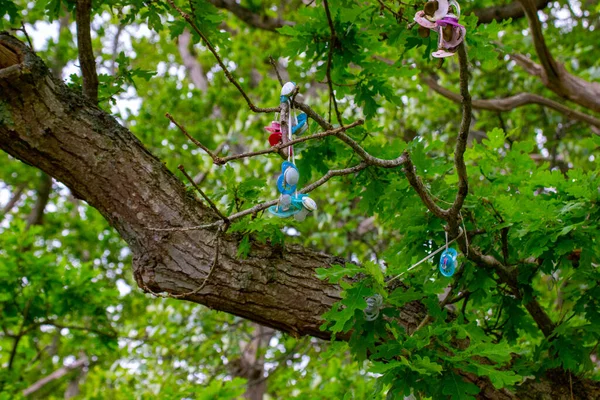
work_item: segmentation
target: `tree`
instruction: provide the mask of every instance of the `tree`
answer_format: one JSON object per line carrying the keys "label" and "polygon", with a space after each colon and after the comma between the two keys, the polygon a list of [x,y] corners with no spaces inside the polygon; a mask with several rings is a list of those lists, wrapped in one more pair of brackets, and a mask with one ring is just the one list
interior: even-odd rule
{"label": "tree", "polygon": [[[407,395],[460,398],[597,398],[600,391],[597,381],[598,251],[598,145],[600,87],[593,81],[596,65],[591,46],[600,11],[572,12],[562,28],[552,10],[543,15],[552,23],[543,28],[536,10],[548,3],[521,0],[522,13],[513,5],[479,10],[463,18],[468,38],[438,70],[430,59],[438,38],[421,36],[412,22],[413,8],[404,4],[346,2],[286,3],[275,18],[269,9],[226,1],[193,1],[188,4],[169,1],[127,4],[116,1],[99,4],[50,2],[46,12],[53,19],[68,10],[76,15],[81,78],[71,77],[71,89],[52,76],[44,62],[26,44],[7,34],[0,35],[0,146],[6,153],[51,175],[100,212],[126,242],[133,255],[133,276],[143,291],[199,303],[291,334],[346,341],[357,361],[370,360],[370,372],[380,374],[374,390],[391,398]],[[89,18],[108,10],[121,13],[123,25],[145,23],[167,44],[179,36],[179,52],[197,89],[205,90],[205,71],[211,71],[210,89],[188,102],[181,87],[148,83],[137,88],[141,98],[176,96],[161,126],[155,111],[165,106],[150,101],[137,118],[130,118],[132,133],[102,109],[128,85],[150,77],[143,62],[113,51],[113,76],[96,75]],[[256,154],[255,147],[264,148],[261,114],[280,112],[285,123],[288,107],[256,107],[277,98],[280,85],[276,77],[252,80],[249,75],[281,74],[277,59],[271,73],[268,52],[292,58],[283,74],[309,82],[308,91],[315,91],[312,108],[296,96],[291,103],[311,118],[311,131],[297,140],[303,191],[325,206],[316,219],[302,224],[265,218],[262,212],[277,201],[259,202],[275,195],[265,181],[289,146],[287,142]],[[199,152],[165,154],[167,165],[147,150],[134,132],[156,148],[154,134],[167,142],[191,139],[217,168],[194,178],[187,173]],[[431,265],[416,262],[444,245],[444,234],[463,254],[457,273],[448,280]],[[204,54],[200,64],[185,42],[190,36]],[[24,323],[12,336],[14,353],[26,331]],[[189,191],[171,171],[174,162],[194,191]],[[20,21],[16,5],[5,2],[12,23]],[[225,8],[235,16],[224,21],[217,8]],[[517,108],[529,104],[541,105],[537,113]],[[517,52],[535,50],[538,62]],[[572,59],[570,69],[558,62],[557,58]],[[28,306],[22,308],[22,321],[30,320]],[[546,35],[561,47],[549,50]],[[16,254],[33,244],[22,243],[12,251]],[[526,25],[531,43],[521,43]],[[226,133],[211,139],[206,129]],[[256,156],[269,159],[268,172]],[[230,144],[211,151],[219,142],[227,139]],[[428,86],[451,101],[434,97]],[[148,51],[150,44],[141,40],[140,50]],[[303,234],[296,240],[289,226]],[[381,307],[369,306],[380,296]],[[92,303],[100,309],[102,297]],[[532,94],[514,87],[528,87]]]}

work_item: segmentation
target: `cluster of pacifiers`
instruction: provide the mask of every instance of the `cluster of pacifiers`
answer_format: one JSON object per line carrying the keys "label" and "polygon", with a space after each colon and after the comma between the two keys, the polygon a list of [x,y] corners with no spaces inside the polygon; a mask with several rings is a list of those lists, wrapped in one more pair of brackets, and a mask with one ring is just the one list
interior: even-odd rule
{"label": "cluster of pacifiers", "polygon": [[[293,150],[293,146],[289,146],[287,152],[287,160],[282,163],[281,170],[281,174],[277,180],[277,187],[280,193],[277,205],[269,207],[268,211],[275,216],[282,218],[287,218],[292,216],[299,221],[303,221],[309,213],[317,209],[316,202],[305,194],[298,193],[297,186],[300,177],[299,172],[295,164],[295,155]],[[297,85],[293,82],[287,82],[282,88],[280,100],[281,103],[287,103],[289,106],[288,132],[281,132],[281,123],[278,121],[272,121],[270,126],[264,128],[270,133],[269,142],[271,146],[275,146],[283,142],[283,134],[286,134],[287,141],[292,140],[292,135],[299,135],[305,132],[308,128],[308,122],[306,113],[300,113],[297,117],[292,105],[291,97],[297,92]]]}

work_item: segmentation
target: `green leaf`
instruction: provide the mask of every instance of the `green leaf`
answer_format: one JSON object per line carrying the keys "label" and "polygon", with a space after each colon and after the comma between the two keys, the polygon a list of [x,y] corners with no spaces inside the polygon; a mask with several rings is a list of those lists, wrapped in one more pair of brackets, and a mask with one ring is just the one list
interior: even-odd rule
{"label": "green leaf", "polygon": [[477,386],[469,382],[464,381],[463,378],[451,372],[444,374],[441,385],[442,391],[441,389],[442,394],[449,396],[453,400],[473,400],[480,390]]}
{"label": "green leaf", "polygon": [[364,272],[363,268],[354,264],[347,264],[344,266],[335,264],[328,268],[316,268],[317,277],[322,280],[328,279],[329,283],[337,284],[344,278],[352,277],[361,272]]}
{"label": "green leaf", "polygon": [[372,295],[374,293],[372,289],[366,286],[364,282],[360,282],[355,286],[348,286],[341,282],[345,289],[342,293],[343,298],[340,302],[336,303],[332,309],[323,315],[327,322],[334,324],[328,329],[334,333],[350,331],[351,325],[347,323],[352,320],[356,311],[363,311],[367,306],[365,298]]}

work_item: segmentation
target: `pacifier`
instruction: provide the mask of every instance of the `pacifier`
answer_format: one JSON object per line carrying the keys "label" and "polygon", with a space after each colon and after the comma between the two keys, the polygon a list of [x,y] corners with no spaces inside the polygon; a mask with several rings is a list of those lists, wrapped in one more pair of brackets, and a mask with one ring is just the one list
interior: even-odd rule
{"label": "pacifier", "polygon": [[285,194],[291,194],[297,191],[297,184],[299,180],[299,173],[296,166],[292,163],[288,161],[284,161],[282,164],[282,173],[279,177],[277,181],[277,186],[280,193]]}
{"label": "pacifier", "polygon": [[440,272],[443,276],[450,277],[454,274],[456,268],[456,264],[458,255],[457,251],[453,248],[448,248],[442,252],[439,263],[439,268]]}

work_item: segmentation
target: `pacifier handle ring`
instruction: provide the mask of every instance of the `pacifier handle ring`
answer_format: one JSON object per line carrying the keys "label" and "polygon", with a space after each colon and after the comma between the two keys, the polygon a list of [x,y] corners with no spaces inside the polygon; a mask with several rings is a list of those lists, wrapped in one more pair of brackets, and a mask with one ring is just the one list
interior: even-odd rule
{"label": "pacifier handle ring", "polygon": [[459,19],[461,14],[461,11],[460,6],[456,0],[451,0],[449,3],[449,7],[454,6],[456,12],[456,16],[458,20]]}

